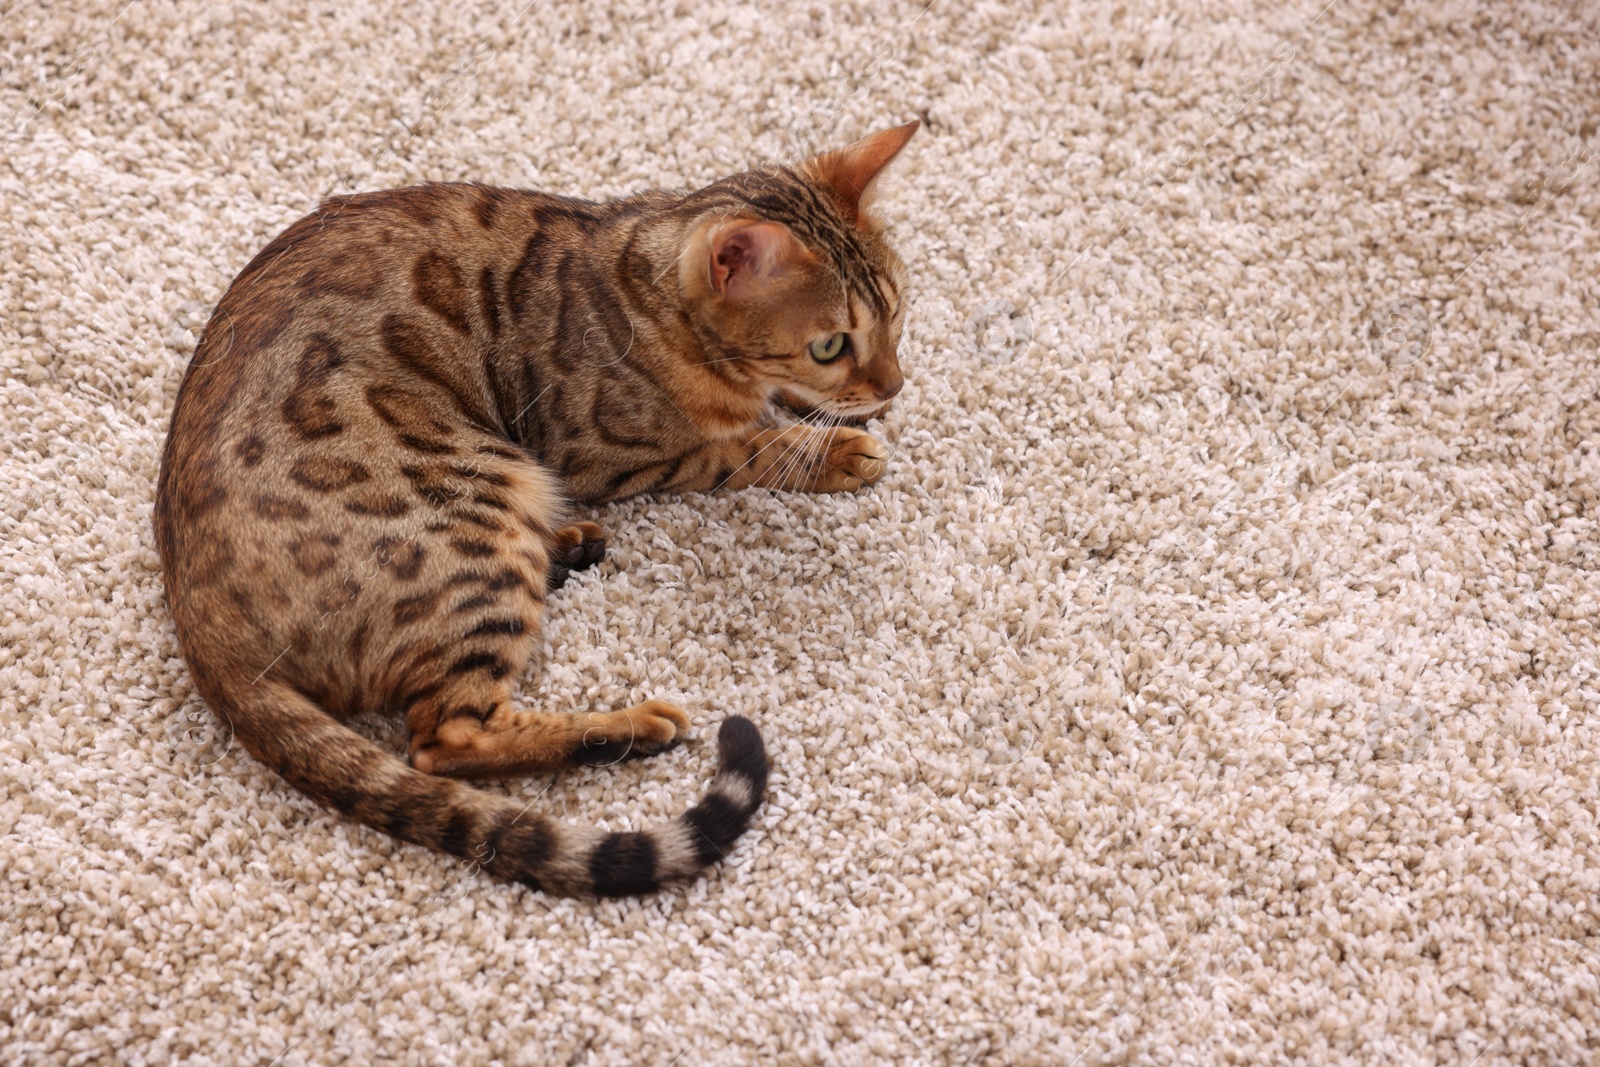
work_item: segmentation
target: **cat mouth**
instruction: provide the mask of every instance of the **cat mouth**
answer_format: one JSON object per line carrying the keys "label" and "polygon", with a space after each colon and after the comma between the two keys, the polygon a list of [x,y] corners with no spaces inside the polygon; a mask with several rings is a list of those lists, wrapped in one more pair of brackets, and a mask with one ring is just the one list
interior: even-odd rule
{"label": "cat mouth", "polygon": [[841,408],[812,403],[786,392],[781,392],[773,399],[775,405],[804,420],[818,415],[832,423],[853,426],[860,426],[885,414],[892,405],[892,401],[879,403],[871,402]]}

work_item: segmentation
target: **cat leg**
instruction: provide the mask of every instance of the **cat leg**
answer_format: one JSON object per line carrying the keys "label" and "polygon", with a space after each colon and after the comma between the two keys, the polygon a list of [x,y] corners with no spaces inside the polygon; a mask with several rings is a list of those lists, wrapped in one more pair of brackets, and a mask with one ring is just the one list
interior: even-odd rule
{"label": "cat leg", "polygon": [[662,488],[684,491],[708,491],[720,488],[756,487],[811,492],[853,491],[878,480],[886,470],[887,448],[863,430],[841,426],[824,429],[798,423],[781,429],[765,428],[742,440],[709,443],[680,463],[676,477]]}
{"label": "cat leg", "polygon": [[553,592],[564,585],[571,572],[588,569],[602,561],[606,548],[605,536],[601,526],[592,522],[578,522],[554,530],[546,541],[549,554],[549,569],[546,580],[546,592]]}
{"label": "cat leg", "polygon": [[507,775],[649,754],[669,745],[685,732],[689,719],[679,708],[653,701],[625,711],[584,715],[522,711],[512,707],[512,687],[535,652],[551,571],[590,567],[604,555],[604,531],[591,521],[556,527],[559,499],[556,483],[540,466],[487,438],[464,460],[417,464],[408,475],[435,511],[415,535],[405,558],[412,572],[391,607],[397,642],[376,685],[407,718],[410,761],[420,771],[456,775]]}
{"label": "cat leg", "polygon": [[682,708],[654,699],[621,711],[578,714],[525,711],[512,708],[509,683],[468,683],[432,695],[407,712],[410,763],[420,771],[459,777],[507,776],[562,768],[578,764],[607,765],[623,759],[651,755],[672,747],[687,731],[689,720]]}

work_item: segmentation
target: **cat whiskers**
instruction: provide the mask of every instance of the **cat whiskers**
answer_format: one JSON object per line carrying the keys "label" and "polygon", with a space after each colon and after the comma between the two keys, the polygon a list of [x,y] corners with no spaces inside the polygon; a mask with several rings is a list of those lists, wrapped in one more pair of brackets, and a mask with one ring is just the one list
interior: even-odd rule
{"label": "cat whiskers", "polygon": [[814,430],[803,420],[795,425],[805,427],[787,447],[785,451],[774,464],[775,474],[768,479],[774,489],[785,487],[791,474],[798,472],[803,461],[809,461],[810,446]]}
{"label": "cat whiskers", "polygon": [[[753,453],[741,464],[725,476],[709,491],[714,492],[720,489],[738,473],[753,464],[772,446],[786,441],[788,427],[786,428],[760,449]],[[780,460],[784,457],[780,455]]]}
{"label": "cat whiskers", "polygon": [[831,441],[832,431],[843,423],[844,416],[829,406],[835,402],[829,401],[820,406],[823,423],[816,432],[819,442],[819,446],[807,461],[807,466],[801,473],[806,492],[813,491],[828,472],[828,445]]}
{"label": "cat whiskers", "polygon": [[778,484],[784,484],[791,475],[795,477],[795,486],[810,491],[827,472],[827,446],[832,432],[843,421],[833,410],[834,401],[824,401],[800,419],[798,424],[806,426],[807,430],[782,460],[784,464]]}
{"label": "cat whiskers", "polygon": [[[790,430],[811,428],[810,417],[822,410],[820,405],[818,410],[804,414],[795,422],[779,431],[778,436],[758,448],[750,457],[726,474],[722,481],[712,487],[712,493],[727,485],[731,478],[762,457],[771,446],[781,444],[785,449],[771,465],[771,469],[783,475],[792,463],[804,455],[811,437],[810,431],[790,435]],[[768,476],[765,482],[772,483],[777,481]]]}
{"label": "cat whiskers", "polygon": [[753,358],[746,354],[736,354],[736,355],[710,360],[701,361],[698,366],[708,366],[721,363],[749,359]]}

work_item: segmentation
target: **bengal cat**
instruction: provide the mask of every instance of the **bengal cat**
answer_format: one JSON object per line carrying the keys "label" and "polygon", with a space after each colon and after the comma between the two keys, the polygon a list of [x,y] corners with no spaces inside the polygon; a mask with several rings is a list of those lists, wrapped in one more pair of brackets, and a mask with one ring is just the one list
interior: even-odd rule
{"label": "bengal cat", "polygon": [[[518,708],[512,690],[536,648],[547,594],[575,570],[600,561],[606,541],[595,523],[567,521],[566,502],[593,504],[640,493],[748,487],[851,492],[883,474],[885,448],[859,426],[901,390],[897,351],[905,311],[904,270],[867,207],[874,181],[918,128],[913,122],[797,164],[741,173],[687,194],[652,191],[605,203],[475,184],[434,184],[330,199],[272,241],[235,279],[208,324],[179,391],[160,474],[154,523],[178,638],[199,692],[249,752],[315,799],[393,836],[472,860],[490,873],[559,893],[638,894],[692,874],[723,855],[748,825],[764,794],[769,764],[759,732],[746,718],[729,716],[719,729],[719,769],[705,798],[672,824],[645,832],[609,833],[564,824],[453,778],[501,776],[661,752],[684,736],[689,716],[659,699],[611,713],[556,713]],[[367,709],[404,714],[410,758],[402,760],[341,721]],[[785,426],[771,416],[776,402],[811,414]]]}

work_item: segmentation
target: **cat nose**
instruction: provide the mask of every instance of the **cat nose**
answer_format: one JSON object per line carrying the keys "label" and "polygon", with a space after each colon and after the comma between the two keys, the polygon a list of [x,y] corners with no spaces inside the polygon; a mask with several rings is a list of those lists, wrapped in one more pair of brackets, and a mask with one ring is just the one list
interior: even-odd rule
{"label": "cat nose", "polygon": [[874,397],[880,401],[887,401],[896,396],[902,390],[904,379],[898,369],[892,369],[882,382],[875,381],[871,382],[874,388]]}

